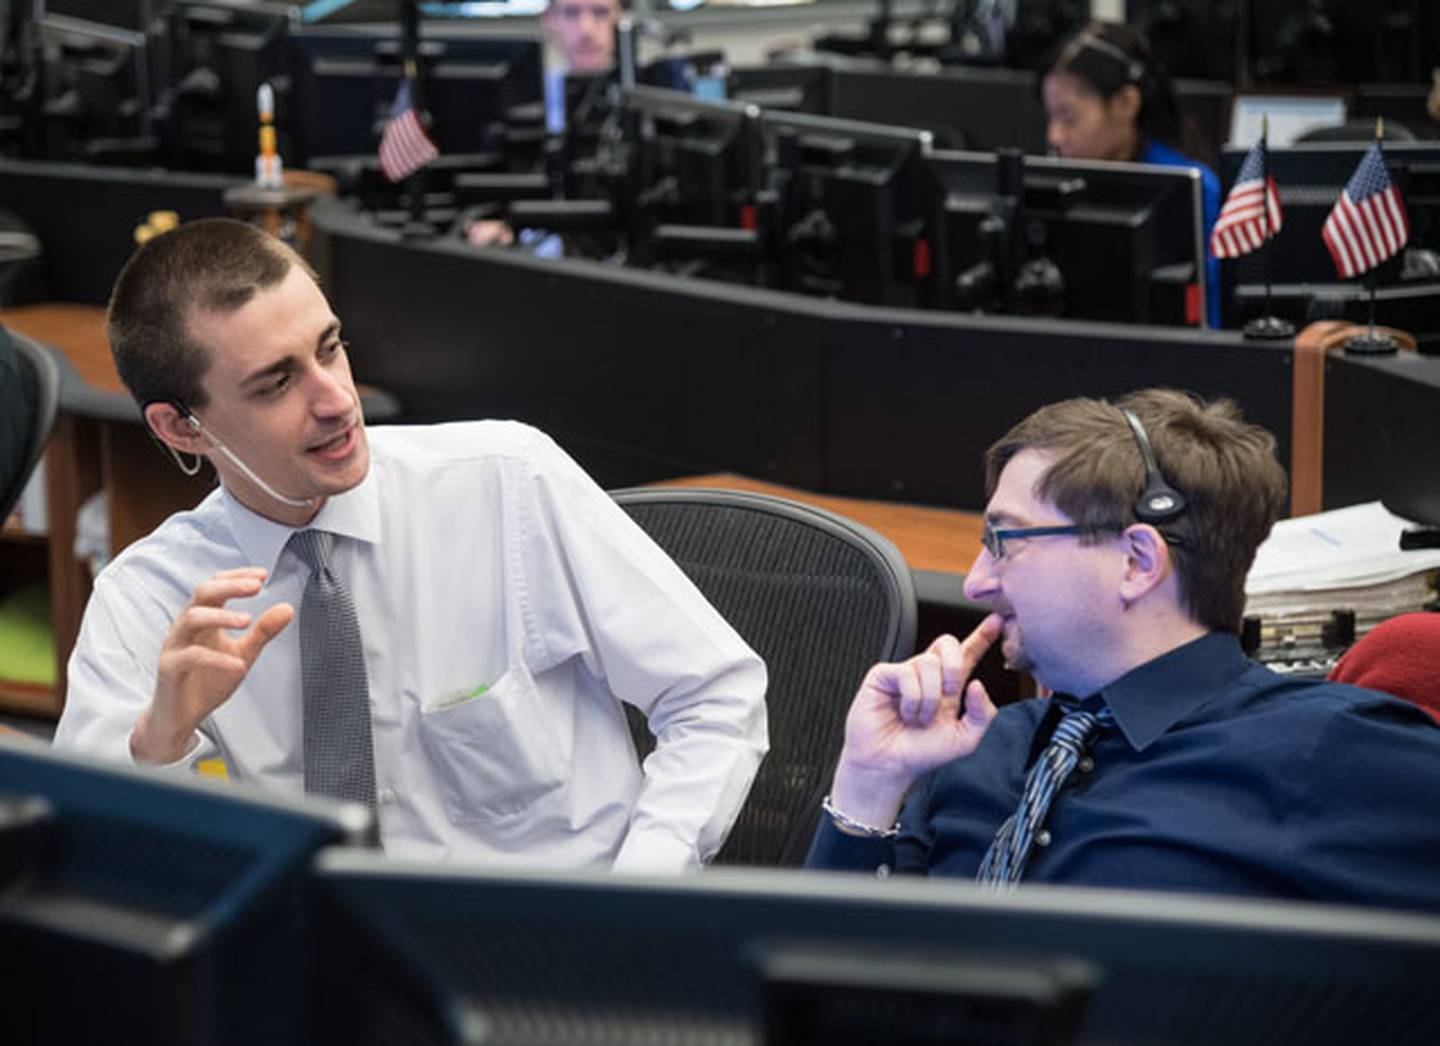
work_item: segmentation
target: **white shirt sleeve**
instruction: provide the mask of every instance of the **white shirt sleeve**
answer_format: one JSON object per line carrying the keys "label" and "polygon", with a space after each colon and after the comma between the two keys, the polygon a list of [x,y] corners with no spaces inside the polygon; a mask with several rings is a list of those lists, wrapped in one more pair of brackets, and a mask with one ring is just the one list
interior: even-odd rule
{"label": "white shirt sleeve", "polygon": [[618,871],[666,874],[693,868],[714,856],[733,824],[768,745],[764,697],[767,673],[761,661],[678,568],[605,492],[546,437],[538,434],[537,468],[530,480],[534,494],[525,504],[532,518],[522,521],[524,572],[531,582],[525,597],[544,661],[553,664],[577,654],[613,696],[644,711],[658,746],[645,762],[642,788],[613,868]]}
{"label": "white shirt sleeve", "polygon": [[[129,742],[134,727],[152,700],[160,650],[171,623],[161,607],[136,592],[137,580],[133,576],[124,582],[108,571],[97,578],[68,667],[65,706],[54,737],[54,745],[121,762],[134,763]],[[215,745],[198,730],[185,755],[163,768],[189,773],[196,763],[215,754]]]}

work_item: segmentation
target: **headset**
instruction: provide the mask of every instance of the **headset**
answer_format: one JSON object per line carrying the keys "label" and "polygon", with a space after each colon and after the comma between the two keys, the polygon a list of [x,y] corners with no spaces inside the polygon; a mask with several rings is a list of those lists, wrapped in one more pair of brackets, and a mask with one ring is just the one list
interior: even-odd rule
{"label": "headset", "polygon": [[1144,486],[1132,508],[1132,513],[1137,520],[1157,527],[1174,521],[1186,511],[1187,503],[1183,495],[1168,484],[1161,473],[1147,432],[1137,415],[1127,408],[1119,407],[1134,435],[1145,469]]}
{"label": "headset", "polygon": [[1084,32],[1077,38],[1076,43],[1079,49],[1087,48],[1104,54],[1120,63],[1124,69],[1128,84],[1139,84],[1144,75],[1144,66],[1140,59],[1130,55],[1114,44],[1090,32]]}
{"label": "headset", "polygon": [[239,457],[202,425],[199,419],[184,404],[177,400],[171,399],[162,401],[174,407],[192,430],[202,436],[234,465],[253,483],[274,500],[295,508],[309,508],[315,505],[319,499],[314,497],[303,499],[292,498],[277,491],[264,480]]}

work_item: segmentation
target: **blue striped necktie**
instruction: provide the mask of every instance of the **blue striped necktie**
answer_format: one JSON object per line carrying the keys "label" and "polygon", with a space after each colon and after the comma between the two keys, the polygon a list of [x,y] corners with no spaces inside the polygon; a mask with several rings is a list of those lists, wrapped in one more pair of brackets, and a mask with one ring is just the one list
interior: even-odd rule
{"label": "blue striped necktie", "polygon": [[1070,776],[1101,725],[1113,721],[1113,714],[1103,706],[1098,711],[1076,708],[1068,711],[1058,723],[1046,748],[1037,759],[1028,776],[1019,807],[1001,827],[985,856],[976,877],[977,881],[994,886],[1012,885],[1020,880],[1035,844],[1037,836],[1058,792]]}
{"label": "blue striped necktie", "polygon": [[[334,534],[310,528],[293,533],[288,546],[309,567],[311,572],[302,596],[299,618],[303,711],[303,757],[305,791],[363,804],[375,815],[376,791],[368,678],[358,620],[350,592],[331,569],[330,560]],[[377,838],[372,828],[372,844]]]}

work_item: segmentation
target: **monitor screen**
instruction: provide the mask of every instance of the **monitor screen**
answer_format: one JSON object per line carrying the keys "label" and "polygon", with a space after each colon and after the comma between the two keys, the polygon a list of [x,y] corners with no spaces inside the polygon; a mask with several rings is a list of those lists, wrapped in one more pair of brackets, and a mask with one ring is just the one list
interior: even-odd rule
{"label": "monitor screen", "polygon": [[360,838],[368,818],[362,808],[262,797],[236,784],[206,783],[64,755],[37,744],[0,739],[0,968],[6,1002],[0,1008],[0,1041],[15,1043],[74,1043],[112,1040],[172,1044],[309,1041],[310,919],[305,884],[312,857],[321,847]]}
{"label": "monitor screen", "polygon": [[1268,144],[1272,147],[1285,147],[1293,144],[1308,131],[1319,128],[1334,127],[1345,123],[1347,115],[1347,100],[1341,95],[1294,95],[1237,93],[1232,102],[1227,146],[1247,149],[1260,139],[1262,127],[1268,126]]}
{"label": "monitor screen", "polygon": [[928,165],[936,181],[934,229],[934,283],[937,307],[963,310],[1065,316],[1096,320],[1184,325],[1203,325],[1206,291],[1199,177],[1193,169],[1013,155],[1003,161],[992,153],[937,152]]}
{"label": "monitor screen", "polygon": [[1434,1006],[1434,971],[1440,958],[1440,918],[1275,902],[1222,901],[1172,895],[1035,887],[1002,896],[966,882],[888,879],[854,875],[723,869],[670,881],[389,864],[361,853],[330,851],[319,859],[323,1019],[338,1041],[437,1043],[689,1043],[853,1046],[975,1043],[1240,1044],[1381,1042],[1431,1045],[1440,1038],[1440,1009]]}

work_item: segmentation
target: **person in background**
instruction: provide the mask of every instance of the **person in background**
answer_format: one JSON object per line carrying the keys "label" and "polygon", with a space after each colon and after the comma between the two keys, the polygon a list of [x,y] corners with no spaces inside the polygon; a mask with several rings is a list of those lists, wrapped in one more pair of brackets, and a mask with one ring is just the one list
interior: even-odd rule
{"label": "person in background", "polygon": [[622,13],[621,0],[552,0],[541,20],[547,39],[561,59],[560,64],[547,68],[545,78],[547,129],[557,133],[565,129],[564,82],[567,75],[576,74],[592,75],[607,72],[615,61],[615,32]]}
{"label": "person in background", "polygon": [[[614,64],[615,33],[622,11],[620,0],[552,0],[541,19],[545,36],[560,61],[546,64],[543,87],[547,130],[554,135],[564,131],[566,112],[565,77],[574,74],[602,74]],[[466,240],[473,246],[512,246],[516,240],[516,231],[503,221],[491,218],[471,221],[466,228]],[[559,237],[546,236],[529,245],[539,257],[555,257],[561,254]]]}
{"label": "person in background", "polygon": [[1220,181],[1206,161],[1210,151],[1192,122],[1181,111],[1170,77],[1156,60],[1143,34],[1124,24],[1095,21],[1064,41],[1041,68],[1039,86],[1047,121],[1047,141],[1052,151],[1065,158],[1135,162],[1192,168],[1200,172],[1206,257],[1207,309],[1210,326],[1219,328],[1221,303],[1218,262],[1209,252],[1209,239],[1221,205]]}

